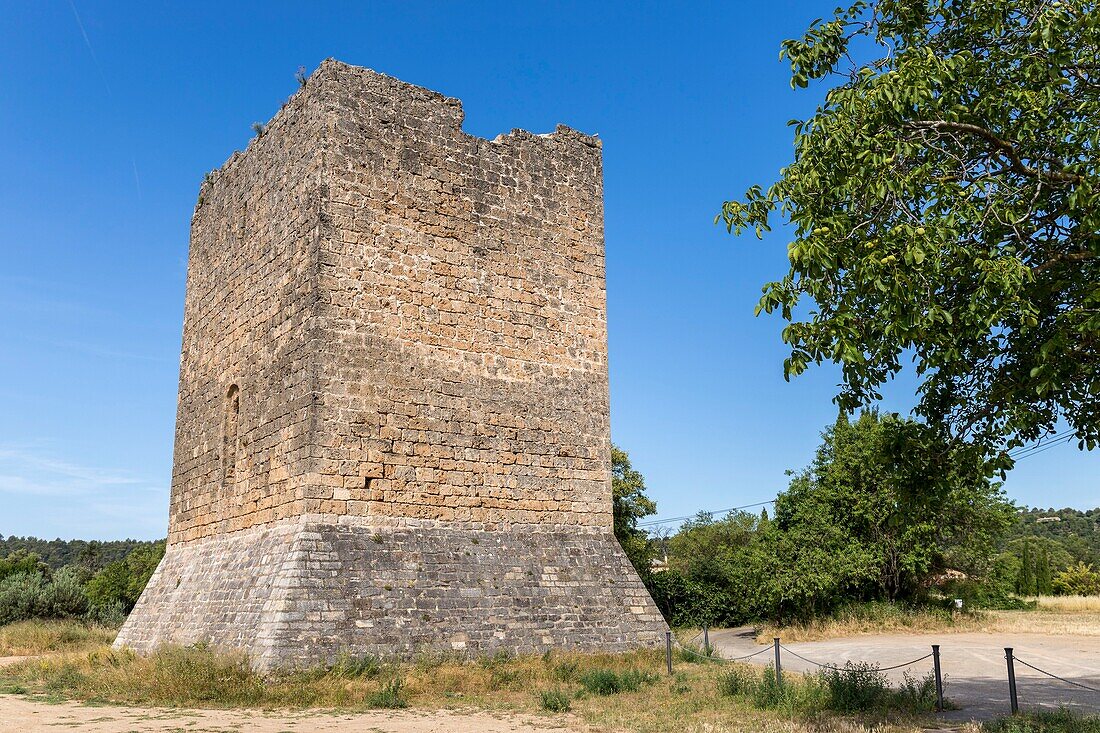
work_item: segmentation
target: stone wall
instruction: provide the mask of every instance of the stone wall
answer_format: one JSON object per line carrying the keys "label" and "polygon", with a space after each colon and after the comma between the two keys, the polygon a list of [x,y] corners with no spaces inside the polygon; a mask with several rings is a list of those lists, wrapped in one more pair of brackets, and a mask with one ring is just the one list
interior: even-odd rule
{"label": "stone wall", "polygon": [[362,68],[334,65],[323,68],[316,83],[331,88],[335,130],[326,150],[331,220],[321,241],[320,270],[323,348],[318,421],[324,440],[319,467],[323,499],[348,499],[348,513],[495,523],[610,526],[610,445],[605,308],[600,141],[565,128],[544,136],[517,131],[490,141],[463,134],[460,102]]}
{"label": "stone wall", "polygon": [[[265,134],[253,140],[244,154],[235,153],[220,170],[211,172],[203,183],[192,221],[181,360],[168,544],[226,532],[303,513],[303,483],[312,463],[317,357],[318,244],[326,192],[321,182],[322,145],[329,118],[317,97],[299,92],[269,125]],[[237,405],[236,430],[232,429],[231,390]]]}
{"label": "stone wall", "polygon": [[515,131],[491,141],[464,134],[458,101],[364,69],[326,60],[253,142],[203,183],[192,226],[167,554],[115,642],[145,652],[164,642],[204,642],[248,651],[257,667],[311,666],[345,654],[407,655],[420,649],[523,652],[563,647],[612,651],[660,643],[666,625],[612,534],[609,415],[600,142],[564,127],[544,136]]}
{"label": "stone wall", "polygon": [[300,668],[333,662],[342,655],[412,656],[422,650],[474,655],[497,652],[529,653],[551,648],[616,652],[661,643],[665,627],[659,613],[611,533],[593,529],[520,526],[495,531],[429,520],[384,520],[319,515],[281,521],[170,548],[116,642],[144,653],[165,642],[187,644],[202,641],[218,647],[247,649],[257,669]]}
{"label": "stone wall", "polygon": [[516,131],[489,141],[462,133],[459,102],[374,72],[327,61],[251,144],[205,182],[192,224],[169,542],[186,541],[305,513],[400,516],[489,523],[517,522],[610,527],[610,468],[600,145],[598,140],[562,127],[548,136]]}

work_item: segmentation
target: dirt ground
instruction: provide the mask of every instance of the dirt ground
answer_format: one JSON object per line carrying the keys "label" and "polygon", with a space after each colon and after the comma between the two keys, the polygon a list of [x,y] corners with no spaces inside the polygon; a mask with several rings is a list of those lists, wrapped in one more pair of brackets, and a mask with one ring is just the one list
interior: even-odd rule
{"label": "dirt ground", "polygon": [[[780,661],[783,669],[804,672],[816,671],[820,664],[842,665],[848,661],[874,662],[884,669],[930,654],[932,644],[939,644],[946,698],[960,708],[945,714],[945,720],[987,719],[1009,714],[1009,699],[1005,647],[1012,647],[1014,657],[1070,681],[1053,679],[1029,668],[1019,661],[1015,663],[1020,708],[1054,710],[1063,707],[1082,713],[1100,713],[1100,692],[1090,691],[1080,686],[1100,690],[1100,636],[1088,636],[1011,633],[947,633],[926,634],[872,635],[812,642],[784,643]],[[711,630],[709,639],[722,657],[734,658],[770,648],[756,643],[752,629]],[[913,677],[922,677],[932,671],[932,659],[926,659],[912,665],[889,671],[888,676],[897,683],[906,671]],[[747,660],[760,665],[773,663],[774,655],[768,651]]]}
{"label": "dirt ground", "polygon": [[563,727],[571,722],[568,716],[542,720],[530,716],[494,715],[479,711],[378,711],[352,714],[321,711],[291,712],[273,712],[238,710],[185,710],[84,705],[77,703],[52,703],[8,695],[0,695],[0,733],[24,733],[55,732],[66,729],[102,733],[158,732],[189,733],[325,733],[329,732],[352,733],[544,733],[549,730],[583,730],[579,727]]}

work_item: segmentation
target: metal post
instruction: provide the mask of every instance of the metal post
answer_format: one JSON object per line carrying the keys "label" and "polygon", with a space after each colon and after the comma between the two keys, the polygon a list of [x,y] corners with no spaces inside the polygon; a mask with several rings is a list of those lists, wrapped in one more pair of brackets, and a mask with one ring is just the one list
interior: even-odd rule
{"label": "metal post", "polygon": [[944,708],[943,691],[940,652],[940,645],[932,645],[932,650],[937,701],[936,712],[943,712]]}
{"label": "metal post", "polygon": [[773,641],[774,643],[774,649],[775,669],[776,681],[778,685],[782,685],[782,672],[780,652],[780,637],[775,637]]}
{"label": "metal post", "polygon": [[703,648],[705,656],[711,656],[711,648],[709,640],[709,629],[706,625],[703,628],[703,635],[704,643]]}
{"label": "metal post", "polygon": [[1016,682],[1014,670],[1014,662],[1013,649],[1006,646],[1005,651],[1007,664],[1011,713],[1013,715],[1017,715],[1019,711]]}
{"label": "metal post", "polygon": [[666,631],[666,654],[667,670],[669,675],[673,674],[672,650],[671,631]]}

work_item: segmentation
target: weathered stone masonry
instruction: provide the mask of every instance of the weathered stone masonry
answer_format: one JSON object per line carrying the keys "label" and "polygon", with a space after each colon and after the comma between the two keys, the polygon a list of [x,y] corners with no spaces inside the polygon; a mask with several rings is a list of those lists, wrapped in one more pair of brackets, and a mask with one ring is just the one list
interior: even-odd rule
{"label": "weathered stone masonry", "polygon": [[666,627],[612,535],[600,142],[563,126],[547,136],[517,131],[490,141],[464,134],[460,102],[368,70],[328,60],[241,155],[237,154],[203,183],[192,224],[170,518],[168,553],[116,643],[146,650],[164,641],[205,641],[249,650],[259,667],[309,665],[346,653],[407,653],[424,648],[531,651],[552,647],[620,649],[657,642]]}

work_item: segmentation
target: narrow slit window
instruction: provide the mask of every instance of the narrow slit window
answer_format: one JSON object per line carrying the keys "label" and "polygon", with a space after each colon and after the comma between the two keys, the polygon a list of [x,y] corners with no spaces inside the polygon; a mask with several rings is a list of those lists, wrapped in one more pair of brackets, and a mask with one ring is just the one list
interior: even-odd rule
{"label": "narrow slit window", "polygon": [[237,385],[232,385],[229,389],[226,396],[225,413],[223,435],[222,465],[223,471],[223,488],[232,489],[235,483],[239,449],[239,434],[240,396]]}

